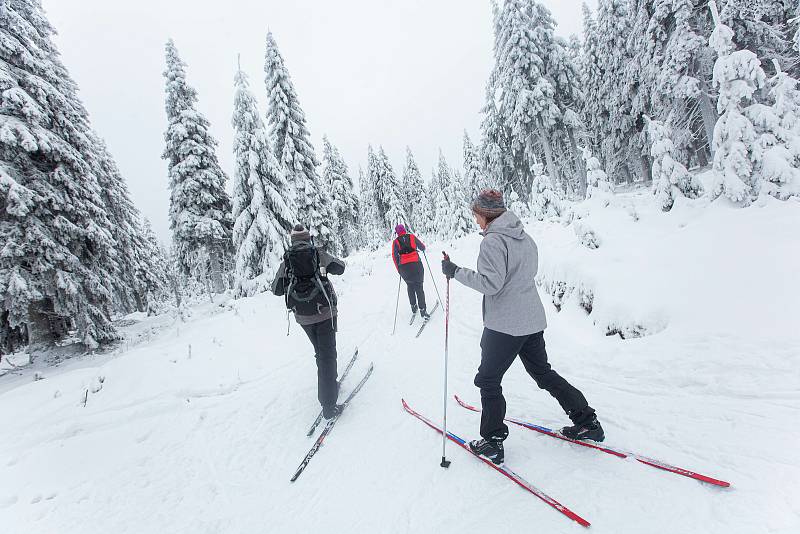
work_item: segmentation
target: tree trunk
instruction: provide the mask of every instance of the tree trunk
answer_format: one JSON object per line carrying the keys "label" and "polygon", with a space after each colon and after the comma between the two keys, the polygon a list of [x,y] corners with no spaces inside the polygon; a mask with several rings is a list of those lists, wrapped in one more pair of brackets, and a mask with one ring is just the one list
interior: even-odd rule
{"label": "tree trunk", "polygon": [[554,160],[552,148],[549,137],[545,133],[540,133],[539,138],[544,150],[548,173],[551,179],[558,183],[560,182],[560,177]]}
{"label": "tree trunk", "polygon": [[642,178],[646,184],[652,183],[652,169],[650,159],[646,154],[642,154],[640,158],[641,170],[642,174]]}
{"label": "tree trunk", "polygon": [[713,141],[714,137],[714,130],[718,116],[716,109],[709,95],[709,89],[705,81],[701,79],[701,88],[699,98],[699,102],[704,128],[708,143],[708,150],[713,159],[714,151]]}
{"label": "tree trunk", "polygon": [[213,285],[213,291],[216,293],[221,293],[225,291],[225,286],[222,275],[222,270],[220,258],[221,252],[215,248],[210,251],[211,281]]}
{"label": "tree trunk", "polygon": [[578,148],[572,128],[567,128],[567,132],[570,145],[575,161],[576,168],[578,172],[579,181],[578,184],[578,193],[581,198],[585,198],[587,186],[587,174],[586,167]]}

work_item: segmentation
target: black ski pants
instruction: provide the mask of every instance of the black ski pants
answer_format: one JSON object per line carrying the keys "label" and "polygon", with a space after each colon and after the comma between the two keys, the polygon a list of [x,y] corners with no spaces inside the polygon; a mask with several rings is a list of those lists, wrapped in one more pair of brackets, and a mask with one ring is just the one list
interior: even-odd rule
{"label": "black ski pants", "polygon": [[337,377],[337,362],[336,335],[331,318],[324,321],[309,325],[302,325],[303,329],[309,338],[314,348],[317,368],[318,384],[318,400],[323,407],[335,405],[338,396]]}
{"label": "black ski pants", "polygon": [[412,262],[414,263],[403,264],[399,266],[399,272],[402,279],[406,282],[409,301],[413,310],[417,306],[421,309],[427,309],[423,286],[424,282],[424,270],[421,262]]}
{"label": "black ski pants", "polygon": [[473,384],[480,388],[482,408],[480,431],[481,436],[486,439],[505,439],[508,435],[508,427],[504,422],[506,411],[506,402],[502,392],[501,382],[504,375],[518,355],[528,373],[535,381],[538,387],[547,391],[554,397],[575,424],[580,424],[588,420],[594,413],[583,394],[552,369],[547,360],[543,332],[524,336],[513,336],[484,328],[481,340],[481,362]]}

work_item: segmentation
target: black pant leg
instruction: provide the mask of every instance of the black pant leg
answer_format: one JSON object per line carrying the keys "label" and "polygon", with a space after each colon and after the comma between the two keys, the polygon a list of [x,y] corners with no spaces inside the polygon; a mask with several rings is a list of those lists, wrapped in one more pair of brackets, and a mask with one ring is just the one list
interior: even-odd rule
{"label": "black pant leg", "polygon": [[332,320],[329,319],[323,322],[312,325],[303,326],[316,351],[315,357],[317,366],[318,384],[318,400],[322,406],[330,406],[336,403],[338,395],[337,380],[337,362],[336,337]]}
{"label": "black pant leg", "polygon": [[414,282],[406,281],[406,285],[409,302],[412,308],[413,309],[417,304],[416,290]]}
{"label": "black pant leg", "polygon": [[505,373],[513,362],[526,338],[508,335],[485,328],[481,340],[481,362],[474,383],[480,390],[482,407],[480,431],[481,436],[486,439],[495,438],[505,439],[508,434],[508,427],[504,422],[506,411],[506,403],[502,393],[501,381]]}
{"label": "black pant leg", "polygon": [[522,347],[519,354],[526,371],[536,382],[539,388],[546,390],[556,399],[573,422],[577,424],[582,423],[594,413],[583,394],[555,371],[551,367],[548,363],[543,331],[529,337]]}
{"label": "black pant leg", "polygon": [[424,269],[422,263],[418,263],[420,272],[419,277],[419,282],[416,289],[417,295],[417,300],[418,304],[421,309],[427,309],[426,300],[424,290]]}

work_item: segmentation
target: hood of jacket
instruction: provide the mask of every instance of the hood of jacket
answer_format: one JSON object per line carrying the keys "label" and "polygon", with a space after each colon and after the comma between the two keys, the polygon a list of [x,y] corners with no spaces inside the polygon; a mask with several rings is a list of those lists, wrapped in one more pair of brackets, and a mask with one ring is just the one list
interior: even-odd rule
{"label": "hood of jacket", "polygon": [[490,223],[487,228],[482,234],[485,236],[492,233],[496,233],[510,237],[510,238],[520,240],[524,238],[525,232],[523,224],[516,214],[510,211],[506,211],[501,215]]}

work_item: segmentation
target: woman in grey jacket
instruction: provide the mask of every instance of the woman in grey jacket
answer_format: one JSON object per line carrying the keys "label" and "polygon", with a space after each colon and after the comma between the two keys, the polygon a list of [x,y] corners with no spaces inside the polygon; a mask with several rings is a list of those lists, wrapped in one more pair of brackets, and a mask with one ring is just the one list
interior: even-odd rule
{"label": "woman in grey jacket", "polygon": [[593,409],[589,406],[583,394],[552,369],[548,363],[543,333],[547,325],[544,309],[535,284],[535,278],[538,268],[538,251],[535,243],[516,215],[506,209],[501,192],[491,189],[481,191],[470,207],[484,237],[480,249],[476,271],[456,266],[447,256],[442,262],[443,274],[483,294],[483,313],[484,329],[481,340],[481,361],[474,383],[481,391],[482,413],[480,431],[482,439],[469,442],[470,449],[500,465],[504,459],[503,441],[508,435],[508,427],[504,422],[506,403],[502,393],[501,383],[503,376],[518,355],[528,373],[541,389],[548,391],[559,403],[574,424],[562,429],[562,434],[572,439],[587,439],[602,441],[605,435]]}

